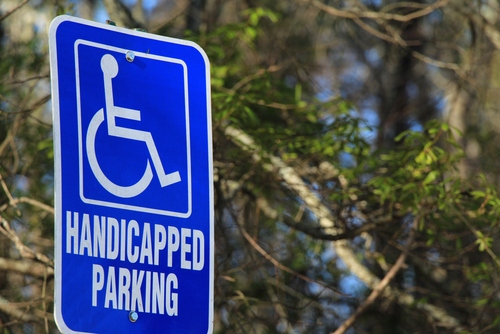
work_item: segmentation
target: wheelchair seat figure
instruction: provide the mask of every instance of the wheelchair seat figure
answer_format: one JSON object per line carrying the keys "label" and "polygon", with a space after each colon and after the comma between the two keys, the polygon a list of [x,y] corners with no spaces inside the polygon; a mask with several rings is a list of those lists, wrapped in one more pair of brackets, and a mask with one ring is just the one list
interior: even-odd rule
{"label": "wheelchair seat figure", "polygon": [[141,116],[140,111],[116,106],[114,104],[112,83],[112,79],[117,76],[119,69],[116,59],[111,54],[105,54],[101,59],[101,68],[103,73],[105,94],[105,114],[103,107],[96,113],[89,124],[86,141],[86,147],[90,166],[99,183],[109,192],[116,196],[124,198],[129,198],[134,197],[142,193],[149,185],[153,177],[153,173],[148,158],[146,169],[140,180],[134,184],[129,186],[121,186],[114,183],[108,179],[101,169],[97,160],[95,148],[95,141],[98,129],[106,116],[108,131],[108,135],[116,137],[123,138],[145,142],[153,163],[153,166],[159,179],[161,187],[165,187],[181,181],[180,175],[178,171],[167,174],[165,172],[153,138],[150,132],[122,127],[116,125],[116,118],[122,118],[137,121],[141,121]]}

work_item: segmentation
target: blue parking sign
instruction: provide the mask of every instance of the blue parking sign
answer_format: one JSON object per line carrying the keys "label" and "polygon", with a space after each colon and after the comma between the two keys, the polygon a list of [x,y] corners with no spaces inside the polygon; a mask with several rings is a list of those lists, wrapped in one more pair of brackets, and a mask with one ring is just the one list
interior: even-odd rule
{"label": "blue parking sign", "polygon": [[59,16],[52,22],[49,35],[51,68],[54,134],[56,233],[55,315],[58,327],[64,333],[212,333],[214,248],[213,223],[213,181],[209,62],[203,50],[195,43],[124,29],[67,16]]}

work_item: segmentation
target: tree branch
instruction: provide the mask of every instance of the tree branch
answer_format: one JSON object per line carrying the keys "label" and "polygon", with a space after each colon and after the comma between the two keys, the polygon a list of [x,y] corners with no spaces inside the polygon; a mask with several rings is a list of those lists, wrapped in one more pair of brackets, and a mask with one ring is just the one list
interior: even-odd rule
{"label": "tree branch", "polygon": [[[305,203],[307,207],[319,220],[320,225],[324,228],[325,233],[330,233],[334,236],[345,232],[343,230],[335,226],[332,215],[329,210],[302,180],[298,174],[280,158],[268,153],[256,144],[252,137],[242,131],[231,126],[225,128],[225,134],[231,138],[231,140],[243,150],[251,154],[251,158],[256,162],[260,163],[267,171],[271,171],[281,176],[289,188],[297,193]],[[415,303],[415,298],[411,295],[388,287],[381,292],[385,298],[394,299],[402,305],[419,309],[428,314],[432,322],[437,326],[452,328],[456,334],[463,330],[459,320],[454,317],[449,315],[446,310],[430,304],[422,303]],[[356,255],[351,248],[347,240],[343,239],[330,243],[334,248],[337,255],[344,263],[349,270],[361,280],[371,289],[375,289],[380,284],[381,280],[370,271],[366,266],[361,263]],[[266,211],[261,203],[261,210],[266,214],[269,210]],[[271,162],[263,162],[263,158]]]}
{"label": "tree branch", "polygon": [[319,285],[332,291],[344,297],[349,298],[353,298],[349,296],[342,293],[336,289],[312,279],[293,270],[283,265],[266,252],[245,230],[243,227],[240,227],[241,232],[245,238],[256,250],[276,267],[297,277],[301,279],[310,283],[314,283]]}
{"label": "tree branch", "polygon": [[21,197],[18,199],[14,199],[14,202],[25,203],[38,207],[52,214],[54,214],[54,208],[39,201],[26,197]]}
{"label": "tree branch", "polygon": [[0,21],[4,20],[5,19],[19,9],[25,5],[29,0],[24,0],[21,4],[11,10],[7,12],[1,16],[0,17]]}
{"label": "tree branch", "polygon": [[103,3],[106,9],[111,20],[115,22],[117,26],[121,27],[136,28],[144,26],[137,21],[136,21],[128,7],[127,7],[119,0],[102,0]]}
{"label": "tree branch", "polygon": [[[450,0],[441,0],[432,5],[428,6],[423,9],[407,15],[388,14],[383,12],[373,12],[367,11],[359,12],[351,10],[340,10],[324,4],[316,0],[310,2],[315,6],[329,14],[350,19],[351,19],[364,30],[376,37],[391,43],[400,45],[402,48],[406,49],[411,46],[411,42],[403,40],[398,32],[385,21],[394,20],[404,22],[426,15],[438,8],[445,6]],[[414,50],[409,50],[413,57],[425,63],[441,68],[453,70],[461,77],[467,80],[468,79],[465,74],[457,64],[444,62],[430,58]],[[367,18],[372,19],[385,28],[392,36],[378,31],[362,21],[361,18]],[[492,31],[491,26],[488,31],[492,36],[496,34]],[[500,41],[500,34],[496,31],[497,36],[496,39]]]}
{"label": "tree branch", "polygon": [[9,205],[13,205],[17,209],[16,204],[21,203],[26,203],[40,208],[49,213],[54,214],[54,208],[41,202],[37,201],[37,200],[26,197],[22,197],[20,198],[12,198],[12,201],[1,206],[0,207],[0,212],[4,211]]}
{"label": "tree branch", "polygon": [[35,322],[39,320],[37,317],[26,313],[29,309],[25,311],[21,310],[13,305],[6,299],[0,295],[0,311],[4,313],[9,315],[16,319],[9,323],[1,325],[0,324],[0,328],[8,326],[10,324],[21,322]]}
{"label": "tree branch", "polygon": [[276,209],[272,208],[266,199],[260,196],[259,201],[262,210],[268,217],[272,217],[274,219],[281,219],[283,223],[290,227],[306,234],[318,240],[335,241],[346,239],[352,239],[366,232],[373,230],[382,225],[382,223],[386,223],[389,221],[383,218],[371,223],[367,223],[357,228],[349,229],[342,233],[335,235],[327,234],[320,228],[309,227],[302,223],[297,223],[293,218],[286,214],[280,214]]}
{"label": "tree branch", "polygon": [[[321,226],[325,229],[325,233],[333,235],[337,235],[345,231],[335,225],[330,211],[310,189],[298,174],[279,157],[269,154],[256,145],[253,139],[249,135],[238,129],[230,126],[225,128],[225,134],[229,136],[233,141],[236,144],[246,151],[252,154],[252,159],[256,162],[261,163],[264,168],[268,171],[277,172],[290,187],[305,203],[308,208],[318,219]],[[262,158],[269,159],[271,163],[263,162]]]}
{"label": "tree branch", "polygon": [[[314,1],[310,1],[311,4],[329,14],[340,17],[352,19],[366,18],[373,19],[379,19],[397,21],[402,22],[406,22],[429,14],[435,10],[440,8],[446,6],[450,0],[440,0],[435,3],[415,12],[406,15],[392,14],[384,12],[377,12],[367,11],[359,12],[351,9],[347,10],[341,10],[325,4],[317,0],[312,0]],[[310,2],[307,0],[301,0],[305,2]]]}
{"label": "tree branch", "polygon": [[356,311],[356,312],[349,317],[333,334],[344,334],[355,322],[368,307],[380,296],[382,292],[387,286],[390,282],[395,276],[404,263],[415,238],[416,231],[417,231],[419,216],[417,215],[414,219],[406,245],[404,251],[400,255],[396,262],[365,301]]}
{"label": "tree branch", "polygon": [[20,212],[16,205],[16,203],[13,198],[3,178],[1,174],[0,175],[0,184],[4,191],[4,192],[9,200],[9,203],[0,207],[0,212],[4,211],[7,206],[9,205],[14,207],[17,211],[18,215],[20,215]]}
{"label": "tree branch", "polygon": [[0,228],[0,232],[7,236],[14,244],[20,253],[23,258],[31,259],[36,260],[54,269],[54,264],[52,260],[51,260],[45,255],[35,251],[23,244],[20,238],[11,228],[8,222],[4,219],[0,217],[1,221]]}
{"label": "tree branch", "polygon": [[53,268],[47,266],[40,263],[28,260],[22,261],[15,260],[3,258],[0,257],[0,271],[13,271],[21,274],[26,275],[42,278],[46,276],[53,276],[54,272]]}

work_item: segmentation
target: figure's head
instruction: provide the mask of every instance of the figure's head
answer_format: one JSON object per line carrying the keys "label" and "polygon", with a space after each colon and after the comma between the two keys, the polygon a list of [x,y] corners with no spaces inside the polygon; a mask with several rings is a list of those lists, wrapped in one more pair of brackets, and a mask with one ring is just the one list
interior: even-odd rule
{"label": "figure's head", "polygon": [[108,54],[107,54],[102,57],[101,62],[101,67],[102,71],[112,78],[116,77],[118,73],[118,64],[116,60],[112,55]]}

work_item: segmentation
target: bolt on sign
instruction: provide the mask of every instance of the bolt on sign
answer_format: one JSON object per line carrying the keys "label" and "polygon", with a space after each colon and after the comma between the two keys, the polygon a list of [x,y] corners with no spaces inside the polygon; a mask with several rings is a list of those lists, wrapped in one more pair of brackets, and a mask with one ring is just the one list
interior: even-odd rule
{"label": "bolt on sign", "polygon": [[209,63],[205,52],[195,43],[97,23],[68,16],[58,16],[50,26],[50,51],[54,131],[56,232],[55,316],[58,327],[64,333],[212,333],[214,249],[213,222],[213,181]]}

